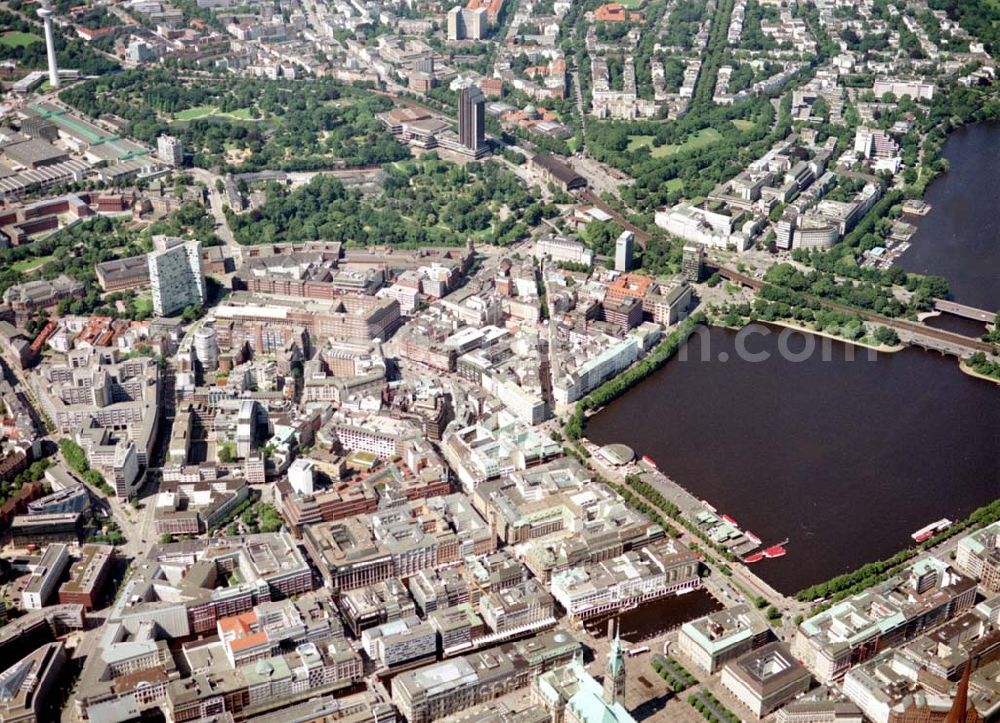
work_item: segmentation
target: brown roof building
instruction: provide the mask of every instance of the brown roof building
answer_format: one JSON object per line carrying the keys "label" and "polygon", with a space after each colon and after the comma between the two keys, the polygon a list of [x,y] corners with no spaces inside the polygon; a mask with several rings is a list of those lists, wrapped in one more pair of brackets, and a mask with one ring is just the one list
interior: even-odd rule
{"label": "brown roof building", "polygon": [[82,547],[81,558],[70,567],[70,579],[59,588],[59,604],[79,604],[89,611],[99,606],[100,598],[114,559],[114,547],[109,545],[87,544]]}
{"label": "brown roof building", "polygon": [[98,282],[102,290],[108,292],[139,287],[148,286],[150,282],[148,262],[146,255],[139,255],[104,262],[96,264],[95,269]]}
{"label": "brown roof building", "polygon": [[529,168],[542,179],[555,185],[565,191],[581,189],[586,188],[588,184],[587,180],[567,165],[550,154],[540,153],[531,158],[529,162]]}

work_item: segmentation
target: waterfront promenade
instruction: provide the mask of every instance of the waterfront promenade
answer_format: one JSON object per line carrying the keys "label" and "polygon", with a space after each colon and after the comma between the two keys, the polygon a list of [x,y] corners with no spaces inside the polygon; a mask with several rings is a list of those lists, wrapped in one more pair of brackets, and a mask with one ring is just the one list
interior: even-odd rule
{"label": "waterfront promenade", "polygon": [[[620,467],[615,467],[603,461],[597,451],[599,447],[584,437],[582,442],[591,453],[590,464],[598,473],[615,483],[627,487],[625,479],[628,475],[637,475],[646,483],[651,485],[669,502],[675,505],[686,519],[694,523],[697,514],[708,510],[704,503],[679,484],[648,463],[639,461]],[[787,622],[796,615],[805,614],[811,603],[803,603],[790,596],[782,594],[754,573],[744,563],[726,561],[727,565],[733,570],[733,579],[750,593],[764,597],[782,612]],[[704,541],[690,533],[687,529],[681,527],[683,543],[705,547]],[[732,584],[721,585],[732,594],[742,596]],[[709,563],[714,576],[723,577],[721,572]],[[712,593],[721,600],[719,590]]]}

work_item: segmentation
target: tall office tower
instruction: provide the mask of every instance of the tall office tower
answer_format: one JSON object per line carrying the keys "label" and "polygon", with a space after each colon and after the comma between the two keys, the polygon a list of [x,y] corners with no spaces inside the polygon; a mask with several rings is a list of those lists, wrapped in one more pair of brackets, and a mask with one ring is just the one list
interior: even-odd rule
{"label": "tall office tower", "polygon": [[57,64],[52,22],[52,17],[53,11],[50,6],[49,2],[45,0],[37,12],[42,19],[44,24],[44,31],[46,43],[50,88],[54,89],[58,88],[60,84]]}
{"label": "tall office tower", "polygon": [[793,238],[797,223],[797,217],[794,211],[789,211],[782,215],[775,227],[776,235],[776,247],[783,249],[791,249],[793,245]]}
{"label": "tall office tower", "polygon": [[183,144],[178,138],[164,134],[157,137],[157,154],[161,160],[175,166],[180,166],[183,162]]}
{"label": "tall office tower", "polygon": [[615,270],[624,272],[630,270],[632,262],[632,258],[634,250],[634,233],[625,229],[617,239],[615,249]]}
{"label": "tall office tower", "polygon": [[199,242],[161,236],[155,236],[154,241],[154,251],[147,255],[150,279],[153,295],[154,310],[157,316],[169,315],[190,305],[204,304],[206,300],[206,292],[205,279],[202,271]]}
{"label": "tall office tower", "polygon": [[683,247],[682,256],[682,269],[686,279],[696,283],[700,281],[703,274],[704,256],[704,252],[702,246],[695,244],[687,244]]}
{"label": "tall office tower", "polygon": [[270,428],[268,413],[266,409],[255,400],[243,400],[240,404],[237,419],[237,432],[236,436],[237,448],[237,457],[244,459],[250,458],[253,450],[257,448],[261,442],[269,436]]}
{"label": "tall office tower", "polygon": [[463,11],[462,6],[455,6],[448,12],[447,19],[447,36],[449,40],[460,40],[465,38],[465,33]]}
{"label": "tall office tower", "polygon": [[487,12],[486,8],[478,8],[476,9],[463,9],[462,15],[465,31],[465,37],[474,40],[482,40],[486,35],[488,24]]}
{"label": "tall office tower", "polygon": [[477,86],[473,85],[463,89],[460,94],[459,111],[459,138],[461,145],[473,152],[477,157],[480,151],[485,149],[485,97]]}
{"label": "tall office tower", "polygon": [[203,369],[207,371],[214,370],[218,367],[218,359],[220,351],[216,332],[213,326],[206,325],[199,328],[194,337],[194,347],[195,355],[201,364]]}

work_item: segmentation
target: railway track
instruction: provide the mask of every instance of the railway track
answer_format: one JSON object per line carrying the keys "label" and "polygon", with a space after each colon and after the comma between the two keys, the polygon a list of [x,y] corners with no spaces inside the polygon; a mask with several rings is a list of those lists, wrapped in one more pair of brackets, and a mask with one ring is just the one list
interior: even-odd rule
{"label": "railway track", "polygon": [[[949,331],[926,326],[920,323],[888,317],[877,313],[844,305],[836,302],[802,294],[804,298],[814,301],[826,308],[837,312],[856,315],[868,321],[874,322],[916,336],[934,340],[956,347],[967,349],[970,353],[979,352],[990,354],[994,353],[993,346],[986,342]],[[714,267],[723,278],[758,291],[769,284],[726,267]]]}

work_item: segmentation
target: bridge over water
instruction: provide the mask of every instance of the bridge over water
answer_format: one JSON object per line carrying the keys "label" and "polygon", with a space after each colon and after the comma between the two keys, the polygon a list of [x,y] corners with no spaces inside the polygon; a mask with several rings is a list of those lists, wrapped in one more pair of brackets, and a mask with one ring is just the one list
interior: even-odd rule
{"label": "bridge over water", "polygon": [[996,322],[996,313],[947,300],[935,299],[934,305],[936,310],[948,313],[977,321],[981,321],[991,324]]}
{"label": "bridge over water", "polygon": [[[983,341],[945,330],[929,327],[919,323],[890,317],[864,310],[846,306],[838,303],[807,295],[803,295],[827,308],[841,313],[857,315],[864,319],[896,330],[901,340],[906,343],[961,358],[965,358],[977,352],[989,354],[995,353],[993,346]],[[732,282],[757,291],[770,284],[724,266],[714,267],[722,277]],[[954,302],[942,302],[948,304]]]}

